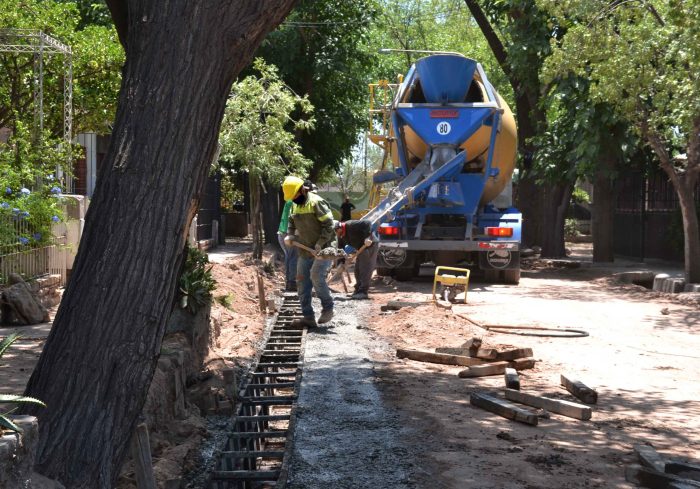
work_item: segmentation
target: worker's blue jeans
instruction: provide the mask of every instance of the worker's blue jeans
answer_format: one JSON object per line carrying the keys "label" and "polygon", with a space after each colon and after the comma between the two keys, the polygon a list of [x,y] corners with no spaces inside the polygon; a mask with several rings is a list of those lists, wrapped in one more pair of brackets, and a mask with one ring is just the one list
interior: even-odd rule
{"label": "worker's blue jeans", "polygon": [[285,245],[284,240],[285,234],[278,234],[278,241],[283,252],[284,252],[285,262],[285,288],[292,286],[296,287],[297,260],[298,256],[298,252],[297,248],[293,246],[289,247]]}
{"label": "worker's blue jeans", "polygon": [[323,311],[333,309],[333,300],[326,280],[331,264],[331,260],[318,260],[300,253],[297,262],[297,286],[301,304],[302,314],[306,317],[314,317],[314,311],[312,305],[312,288],[315,289],[317,297],[320,299]]}

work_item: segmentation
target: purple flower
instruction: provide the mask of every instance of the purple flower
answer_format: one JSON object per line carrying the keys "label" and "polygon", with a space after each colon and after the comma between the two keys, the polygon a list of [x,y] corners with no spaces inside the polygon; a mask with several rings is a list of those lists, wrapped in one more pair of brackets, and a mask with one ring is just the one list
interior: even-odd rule
{"label": "purple flower", "polygon": [[20,190],[20,192],[23,196],[27,196],[31,194],[30,190],[24,187]]}
{"label": "purple flower", "polygon": [[35,233],[34,232],[33,237],[35,241],[40,241],[42,236],[41,233]]}
{"label": "purple flower", "polygon": [[25,237],[21,237],[20,236],[19,241],[22,245],[25,245],[29,243],[29,239]]}
{"label": "purple flower", "polygon": [[60,219],[57,215],[53,215],[55,216],[51,216],[53,217],[51,218],[53,222],[59,222],[60,220]]}
{"label": "purple flower", "polygon": [[61,188],[57,186],[55,186],[51,188],[51,193],[53,194],[60,195],[62,192]]}
{"label": "purple flower", "polygon": [[6,187],[5,191],[6,195],[11,195],[12,193],[12,189],[10,187]]}
{"label": "purple flower", "polygon": [[0,204],[0,208],[5,209],[9,209],[10,207],[9,203],[3,202]]}
{"label": "purple flower", "polygon": [[29,217],[30,213],[27,211],[21,211],[19,214],[20,218],[22,218]]}
{"label": "purple flower", "polygon": [[20,213],[20,210],[17,208],[12,208],[12,214],[16,216]]}

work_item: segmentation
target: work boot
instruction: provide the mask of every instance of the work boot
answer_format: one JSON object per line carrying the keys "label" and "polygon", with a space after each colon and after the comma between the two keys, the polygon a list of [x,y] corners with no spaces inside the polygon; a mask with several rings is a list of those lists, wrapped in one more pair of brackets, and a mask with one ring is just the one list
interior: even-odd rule
{"label": "work boot", "polygon": [[353,294],[352,293],[351,299],[356,300],[365,300],[369,299],[368,294],[364,292],[357,292]]}
{"label": "work boot", "polygon": [[334,313],[333,309],[325,309],[327,310],[323,310],[318,320],[318,324],[323,324],[328,322],[333,318],[334,314]]}
{"label": "work boot", "polygon": [[318,327],[315,319],[314,316],[305,316],[301,319],[296,319],[291,322],[291,326],[300,326],[310,328]]}
{"label": "work boot", "polygon": [[286,285],[285,290],[289,292],[296,292],[297,290],[297,286],[296,282],[291,282],[287,284]]}

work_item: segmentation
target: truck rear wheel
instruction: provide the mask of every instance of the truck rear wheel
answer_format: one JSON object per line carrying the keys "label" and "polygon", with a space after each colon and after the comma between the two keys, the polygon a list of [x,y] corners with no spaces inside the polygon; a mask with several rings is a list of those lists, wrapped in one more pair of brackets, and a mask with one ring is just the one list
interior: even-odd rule
{"label": "truck rear wheel", "polygon": [[377,275],[383,277],[391,276],[392,274],[392,270],[391,268],[381,267],[377,267],[376,270]]}
{"label": "truck rear wheel", "polygon": [[394,278],[399,281],[411,281],[414,276],[414,268],[398,268],[394,270]]}
{"label": "truck rear wheel", "polygon": [[504,277],[503,283],[508,284],[514,285],[518,285],[519,283],[521,272],[520,268],[515,269],[507,269],[503,271]]}
{"label": "truck rear wheel", "polygon": [[491,283],[497,283],[499,278],[499,270],[493,269],[485,269],[484,272],[484,278],[486,282]]}

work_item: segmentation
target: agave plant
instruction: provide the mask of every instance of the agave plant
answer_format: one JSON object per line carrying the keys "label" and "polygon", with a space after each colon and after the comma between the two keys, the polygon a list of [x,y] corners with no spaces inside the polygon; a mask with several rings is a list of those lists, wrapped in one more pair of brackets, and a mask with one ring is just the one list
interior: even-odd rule
{"label": "agave plant", "polygon": [[[40,400],[30,397],[18,395],[0,394],[0,405],[4,404],[13,404],[17,405],[26,404],[36,404],[45,407],[45,404]],[[7,410],[0,406],[0,434],[5,430],[8,430],[14,432],[22,432],[21,428],[14,423],[9,419],[9,415],[17,409],[18,405],[11,409]],[[21,337],[17,334],[12,334],[0,342],[0,360],[10,345]]]}

